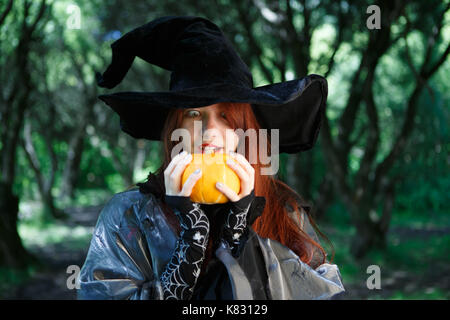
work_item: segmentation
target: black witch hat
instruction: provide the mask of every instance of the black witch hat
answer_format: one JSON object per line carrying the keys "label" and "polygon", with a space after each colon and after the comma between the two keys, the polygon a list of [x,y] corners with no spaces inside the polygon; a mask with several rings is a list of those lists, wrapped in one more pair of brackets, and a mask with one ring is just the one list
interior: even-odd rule
{"label": "black witch hat", "polygon": [[327,95],[327,80],[321,76],[313,74],[297,79],[253,88],[253,79],[249,69],[236,52],[230,42],[216,25],[205,18],[186,16],[168,16],[156,19],[127,33],[112,44],[112,61],[103,75],[97,74],[98,85],[110,89],[120,83],[131,66],[136,56],[150,63],[171,71],[169,91],[159,92],[123,92],[98,96],[120,116],[120,125],[122,130],[137,139],[160,140],[164,122],[171,108],[184,108],[203,107],[222,102],[245,102],[251,104],[254,113],[262,129],[279,129],[279,153],[295,153],[312,148],[317,138],[325,111]]}

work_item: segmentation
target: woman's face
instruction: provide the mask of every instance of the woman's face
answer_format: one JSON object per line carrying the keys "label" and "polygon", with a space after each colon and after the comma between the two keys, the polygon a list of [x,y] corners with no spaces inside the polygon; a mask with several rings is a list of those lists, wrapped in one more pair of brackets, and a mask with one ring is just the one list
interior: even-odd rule
{"label": "woman's face", "polygon": [[[188,108],[183,111],[183,118],[181,128],[187,129],[190,133],[191,141],[182,141],[183,149],[191,152],[192,153],[199,153],[212,151],[220,153],[232,151],[236,151],[239,141],[239,137],[230,126],[226,117],[226,112],[222,112],[219,107],[219,103],[205,107],[195,108]],[[227,131],[228,133],[228,140],[227,137]]]}

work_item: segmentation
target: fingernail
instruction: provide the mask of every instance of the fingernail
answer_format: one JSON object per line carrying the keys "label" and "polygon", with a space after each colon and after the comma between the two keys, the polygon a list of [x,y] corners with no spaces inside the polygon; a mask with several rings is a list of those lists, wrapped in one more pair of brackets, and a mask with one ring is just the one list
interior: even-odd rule
{"label": "fingernail", "polygon": [[197,169],[193,172],[196,174],[200,173],[201,169],[199,169],[201,168]]}
{"label": "fingernail", "polygon": [[221,187],[224,185],[222,183],[218,182],[216,184],[217,187]]}

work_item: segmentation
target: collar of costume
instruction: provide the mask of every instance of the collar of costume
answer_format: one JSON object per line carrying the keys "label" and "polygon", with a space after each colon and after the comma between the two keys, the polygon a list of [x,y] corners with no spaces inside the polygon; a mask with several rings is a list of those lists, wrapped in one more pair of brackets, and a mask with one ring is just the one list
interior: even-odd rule
{"label": "collar of costume", "polygon": [[[266,201],[265,197],[261,196],[255,196],[254,200],[253,200],[248,213],[247,214],[247,223],[248,225],[252,225],[255,220],[260,216],[261,216],[263,212],[265,207]],[[224,204],[202,204],[200,205],[207,213],[216,212],[224,206],[228,208],[229,204],[229,202],[228,202]]]}

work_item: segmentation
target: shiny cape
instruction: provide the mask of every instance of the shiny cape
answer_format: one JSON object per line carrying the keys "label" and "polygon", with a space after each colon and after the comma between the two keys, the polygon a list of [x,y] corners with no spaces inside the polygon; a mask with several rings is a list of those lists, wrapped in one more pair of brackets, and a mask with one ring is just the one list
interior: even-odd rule
{"label": "shiny cape", "polygon": [[[131,189],[114,195],[107,203],[100,213],[93,235],[85,262],[80,273],[80,288],[78,292],[78,299],[116,299],[159,300],[163,298],[159,277],[173,254],[178,236],[170,226],[162,210],[159,200],[150,194],[143,194],[137,189]],[[341,279],[338,267],[334,264],[324,263],[314,269],[302,262],[294,252],[277,241],[261,237],[249,227],[249,236],[244,248],[248,247],[257,248],[264,264],[263,280],[252,278],[252,272],[255,268],[247,257],[256,255],[251,249],[252,255],[242,254],[235,259],[224,246],[219,246],[215,254],[225,267],[231,284],[232,296],[234,300],[267,299],[327,299],[345,291]],[[253,219],[261,214],[266,200],[262,197],[257,197],[250,208]],[[306,233],[318,239],[305,218],[302,224]],[[264,289],[264,295],[257,294]]]}

